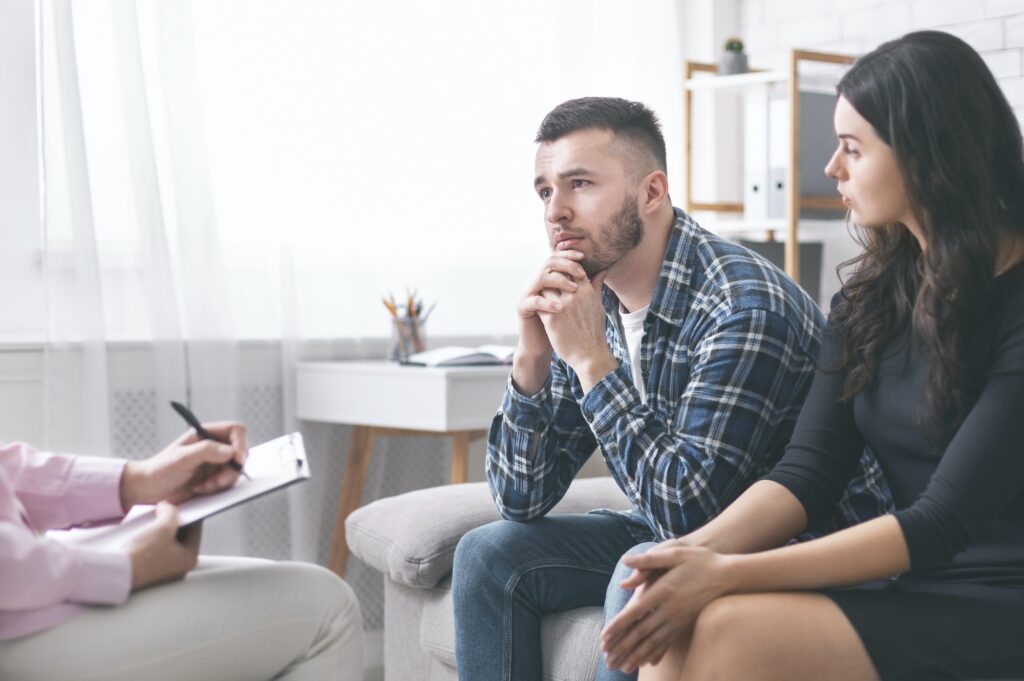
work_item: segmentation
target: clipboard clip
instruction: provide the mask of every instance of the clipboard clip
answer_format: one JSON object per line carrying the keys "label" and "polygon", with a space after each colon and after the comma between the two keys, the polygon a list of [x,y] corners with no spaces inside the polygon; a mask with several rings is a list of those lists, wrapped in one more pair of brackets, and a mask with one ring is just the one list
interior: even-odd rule
{"label": "clipboard clip", "polygon": [[289,458],[293,459],[295,463],[295,469],[297,473],[302,471],[305,459],[295,454],[294,432],[287,435],[287,442],[283,443],[277,453],[282,466],[286,465]]}

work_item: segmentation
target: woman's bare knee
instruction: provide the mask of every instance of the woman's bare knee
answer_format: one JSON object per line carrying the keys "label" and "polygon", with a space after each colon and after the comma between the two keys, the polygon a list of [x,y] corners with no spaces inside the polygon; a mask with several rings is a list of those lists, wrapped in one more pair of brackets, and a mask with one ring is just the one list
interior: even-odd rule
{"label": "woman's bare knee", "polygon": [[703,645],[707,643],[716,643],[735,637],[738,629],[743,626],[744,596],[729,595],[713,600],[704,607],[696,621],[691,646]]}
{"label": "woman's bare knee", "polygon": [[826,678],[839,679],[877,679],[874,669],[856,633],[831,601],[817,594],[756,594],[727,596],[711,602],[698,617],[682,677],[689,681],[702,681],[706,679],[785,679],[789,680]]}
{"label": "woman's bare knee", "polygon": [[696,620],[686,659],[684,676],[688,681],[692,679],[733,678],[728,675],[735,656],[741,654],[746,644],[744,640],[749,632],[746,631],[743,596],[734,596],[730,595],[713,600],[703,609]]}

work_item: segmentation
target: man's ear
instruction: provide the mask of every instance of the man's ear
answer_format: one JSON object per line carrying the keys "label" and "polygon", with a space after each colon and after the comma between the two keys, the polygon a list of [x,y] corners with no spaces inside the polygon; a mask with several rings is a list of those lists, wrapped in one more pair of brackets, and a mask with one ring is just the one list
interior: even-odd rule
{"label": "man's ear", "polygon": [[641,184],[643,194],[641,197],[641,214],[653,214],[662,204],[668,198],[668,183],[667,176],[662,170],[657,170],[648,174],[644,179]]}

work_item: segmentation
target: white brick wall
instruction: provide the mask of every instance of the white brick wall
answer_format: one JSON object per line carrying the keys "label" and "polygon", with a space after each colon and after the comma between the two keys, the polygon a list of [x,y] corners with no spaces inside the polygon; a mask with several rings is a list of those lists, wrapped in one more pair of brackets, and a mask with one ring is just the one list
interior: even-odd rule
{"label": "white brick wall", "polygon": [[787,50],[796,47],[861,55],[884,41],[914,30],[935,29],[946,31],[961,37],[981,53],[998,80],[1020,120],[1024,119],[1024,0],[816,0],[738,0],[739,35],[745,40],[752,67],[779,68],[786,66]]}

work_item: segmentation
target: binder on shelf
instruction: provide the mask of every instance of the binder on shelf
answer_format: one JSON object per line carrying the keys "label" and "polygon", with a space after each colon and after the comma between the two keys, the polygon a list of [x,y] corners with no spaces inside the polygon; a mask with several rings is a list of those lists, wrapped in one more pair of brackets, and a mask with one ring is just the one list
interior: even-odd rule
{"label": "binder on shelf", "polygon": [[786,192],[787,170],[784,166],[782,167],[770,167],[768,171],[767,212],[768,219],[784,219],[786,212]]}
{"label": "binder on shelf", "polygon": [[769,216],[768,210],[769,110],[767,87],[748,91],[744,94],[743,139],[744,149],[743,182],[744,220],[748,222],[766,220]]}
{"label": "binder on shelf", "polygon": [[768,108],[768,179],[767,213],[768,219],[783,219],[786,215],[786,194],[787,168],[789,164],[790,132],[790,116],[788,99],[784,97],[774,97],[770,101]]}
{"label": "binder on shelf", "polygon": [[[834,95],[815,92],[801,92],[800,99],[799,170],[800,180],[800,195],[805,196],[836,196],[835,181],[825,175],[824,170],[836,146],[832,117],[836,99]],[[786,197],[788,174],[790,135],[790,107],[787,99],[779,97],[770,99],[768,106],[767,199],[766,218],[771,219],[783,219],[786,215]],[[800,212],[800,218],[834,219],[842,216],[842,211],[803,208]]]}

